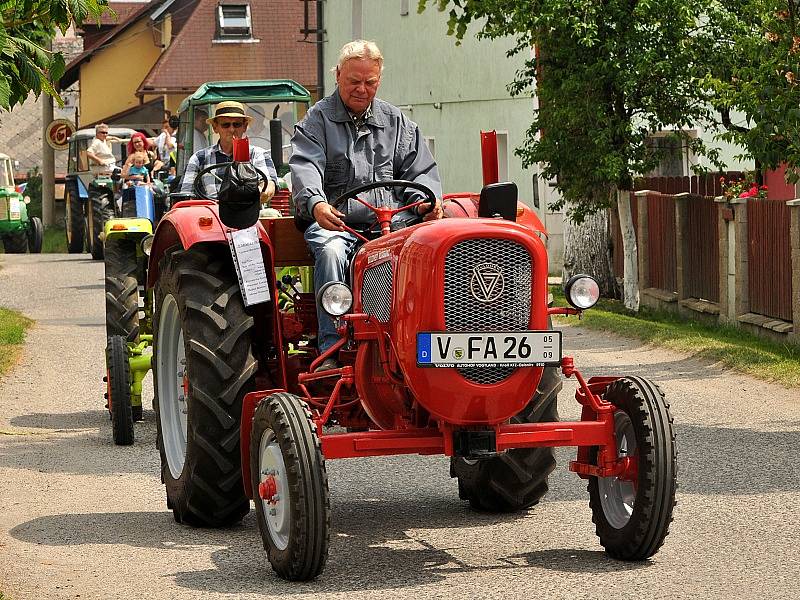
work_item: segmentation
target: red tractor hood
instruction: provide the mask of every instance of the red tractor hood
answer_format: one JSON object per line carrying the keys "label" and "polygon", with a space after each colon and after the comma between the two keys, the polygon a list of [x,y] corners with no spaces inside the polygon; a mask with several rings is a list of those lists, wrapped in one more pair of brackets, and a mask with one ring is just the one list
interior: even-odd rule
{"label": "red tractor hood", "polygon": [[[541,377],[542,367],[527,367],[500,371],[494,368],[470,369],[420,367],[417,363],[417,334],[421,332],[470,332],[548,330],[547,301],[547,255],[542,241],[529,227],[498,219],[446,219],[399,231],[364,245],[354,259],[354,311],[374,314],[378,320],[386,323],[399,365],[412,394],[422,407],[435,416],[455,424],[500,423],[518,413],[531,399]],[[489,263],[502,274],[503,293],[491,302],[479,301],[470,291],[470,273]]]}

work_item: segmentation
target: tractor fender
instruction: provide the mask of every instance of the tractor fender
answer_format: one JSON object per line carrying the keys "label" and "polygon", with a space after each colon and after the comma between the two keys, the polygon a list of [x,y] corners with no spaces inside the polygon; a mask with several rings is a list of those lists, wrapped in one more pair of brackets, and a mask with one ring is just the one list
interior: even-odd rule
{"label": "tractor fender", "polygon": [[122,237],[143,237],[153,233],[152,224],[149,219],[131,218],[117,218],[113,219],[109,219],[104,225],[105,240]]}
{"label": "tractor fender", "polygon": [[[146,288],[150,290],[154,288],[160,276],[159,267],[162,258],[169,248],[179,245],[186,250],[197,244],[214,243],[228,245],[226,234],[227,227],[221,222],[218,212],[218,206],[215,202],[203,200],[189,200],[176,203],[170,211],[164,215],[157,225],[148,263]],[[283,348],[283,335],[280,314],[274,302],[255,305],[253,313],[257,320],[262,320],[256,327],[268,327],[273,333],[271,341],[278,348]],[[273,301],[278,296],[274,275],[275,249],[262,223],[258,222],[256,226],[258,233],[266,272],[268,276],[270,297]],[[283,389],[287,389],[285,357],[284,353],[278,353],[278,379],[273,383]]]}
{"label": "tractor fender", "polygon": [[[228,244],[225,234],[225,227],[220,220],[216,203],[204,200],[189,200],[176,203],[170,211],[163,216],[156,229],[148,266],[147,289],[154,286],[159,276],[159,262],[168,248],[177,245],[181,245],[183,249],[188,249],[196,244],[212,242]],[[272,246],[262,227],[259,232],[262,242]]]}

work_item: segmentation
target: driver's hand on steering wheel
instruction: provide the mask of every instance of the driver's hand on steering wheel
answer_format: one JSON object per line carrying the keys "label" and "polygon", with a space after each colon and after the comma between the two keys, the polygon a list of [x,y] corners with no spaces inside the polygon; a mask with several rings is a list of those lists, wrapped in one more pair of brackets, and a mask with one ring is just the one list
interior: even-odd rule
{"label": "driver's hand on steering wheel", "polygon": [[443,211],[441,202],[438,198],[435,205],[432,209],[429,203],[427,202],[418,206],[417,211],[419,215],[424,216],[423,221],[437,220],[443,218]]}
{"label": "driver's hand on steering wheel", "polygon": [[313,207],[313,215],[317,223],[324,229],[335,231],[344,231],[344,222],[339,218],[345,215],[326,202],[320,202]]}

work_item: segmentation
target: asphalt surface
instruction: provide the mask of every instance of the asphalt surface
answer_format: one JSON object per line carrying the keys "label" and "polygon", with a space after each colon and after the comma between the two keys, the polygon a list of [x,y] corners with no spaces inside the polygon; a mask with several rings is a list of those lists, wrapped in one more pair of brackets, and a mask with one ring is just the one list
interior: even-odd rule
{"label": "asphalt surface", "polygon": [[[0,256],[0,261],[0,305],[18,309],[36,320],[19,364],[0,384],[0,589],[11,600],[50,598],[278,598],[798,598],[800,527],[800,392],[729,373],[714,365],[604,334],[565,327],[565,347],[586,375],[633,374],[651,377],[665,389],[675,417],[679,452],[679,500],[672,529],[662,550],[650,561],[626,564],[606,557],[595,536],[584,482],[566,470],[574,450],[558,450],[559,468],[551,477],[551,491],[539,506],[516,516],[476,514],[460,501],[445,458],[409,456],[327,462],[332,502],[332,540],[326,572],[314,582],[293,585],[275,578],[266,560],[252,511],[237,528],[205,531],[176,524],[166,506],[159,473],[154,414],[146,400],[145,421],[136,425],[136,444],[131,447],[114,447],[103,399],[104,347],[103,266],[82,255]],[[567,381],[560,402],[561,418],[578,418],[573,382]]]}

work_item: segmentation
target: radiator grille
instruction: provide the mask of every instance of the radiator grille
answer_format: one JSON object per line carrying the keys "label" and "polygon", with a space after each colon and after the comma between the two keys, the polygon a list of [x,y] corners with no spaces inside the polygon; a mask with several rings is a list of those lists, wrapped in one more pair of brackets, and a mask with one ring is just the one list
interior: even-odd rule
{"label": "radiator grille", "polygon": [[368,269],[364,273],[361,291],[361,301],[364,312],[374,317],[383,323],[388,323],[391,312],[391,308],[393,277],[391,261],[387,261]]}
{"label": "radiator grille", "polygon": [[[525,330],[529,327],[532,268],[530,256],[524,247],[510,240],[481,238],[462,241],[452,247],[447,255],[445,263],[444,302],[446,330],[454,332],[507,331]],[[458,369],[462,376],[476,383],[491,384],[504,380],[516,370],[511,367],[486,368],[475,367]]]}

